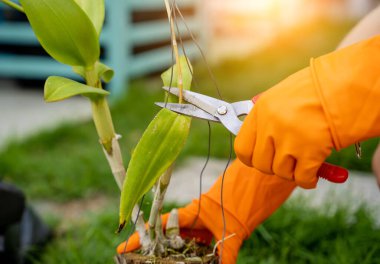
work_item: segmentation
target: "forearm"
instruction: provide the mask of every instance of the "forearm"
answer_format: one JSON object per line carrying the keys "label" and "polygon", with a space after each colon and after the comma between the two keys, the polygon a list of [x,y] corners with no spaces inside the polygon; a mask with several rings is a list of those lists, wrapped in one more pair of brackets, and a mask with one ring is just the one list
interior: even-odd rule
{"label": "forearm", "polygon": [[338,46],[337,49],[339,49],[350,45],[358,42],[372,37],[380,34],[380,5],[362,19],[346,36]]}

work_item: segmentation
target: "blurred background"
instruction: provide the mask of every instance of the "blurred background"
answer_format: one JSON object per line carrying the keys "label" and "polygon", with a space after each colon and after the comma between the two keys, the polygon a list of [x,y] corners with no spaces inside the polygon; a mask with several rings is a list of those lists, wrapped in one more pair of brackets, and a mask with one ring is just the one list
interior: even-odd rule
{"label": "blurred background", "polygon": [[[70,68],[51,60],[39,45],[27,23],[25,16],[0,3],[0,181],[16,185],[25,193],[28,202],[54,232],[54,238],[38,256],[28,256],[29,261],[35,263],[108,263],[112,261],[116,245],[126,237],[125,233],[118,237],[114,234],[118,217],[118,190],[101,150],[91,118],[91,107],[85,99],[79,97],[48,105],[43,100],[43,84],[48,75],[74,76]],[[206,0],[177,0],[184,19],[178,14],[176,18],[181,37],[179,41],[194,66],[193,90],[217,97],[219,91],[226,101],[244,100],[269,88],[296,71],[307,66],[310,59],[332,51],[356,23],[380,2],[373,0]],[[332,155],[328,161],[350,169],[350,182],[339,186],[321,182],[315,191],[296,190],[291,199],[252,234],[251,238],[245,243],[239,256],[239,263],[379,263],[380,255],[380,224],[379,193],[371,169],[371,158],[379,139],[363,142],[363,158],[358,160],[352,147]],[[153,103],[164,99],[161,87],[160,73],[173,64],[169,38],[170,33],[163,2],[158,0],[140,1],[108,0],[105,26],[101,37],[102,59],[116,70],[115,80],[106,87],[111,91],[112,114],[116,129],[123,137],[120,141],[126,165],[133,149],[145,128],[158,110]],[[177,167],[167,198],[167,208],[183,205],[199,194],[198,180],[200,172],[208,154],[208,125],[204,122],[194,119],[188,141],[177,163]],[[207,189],[224,169],[230,150],[229,137],[225,129],[213,123],[211,133],[210,155],[211,160],[204,176],[203,191]],[[147,216],[150,203],[148,198],[144,205]],[[204,58],[195,43],[193,36],[201,48]]]}

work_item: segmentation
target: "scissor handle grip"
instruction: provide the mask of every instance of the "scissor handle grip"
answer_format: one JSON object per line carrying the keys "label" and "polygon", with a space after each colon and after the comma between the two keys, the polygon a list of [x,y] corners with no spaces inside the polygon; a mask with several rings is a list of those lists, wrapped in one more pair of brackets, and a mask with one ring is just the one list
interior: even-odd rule
{"label": "scissor handle grip", "polygon": [[331,164],[324,162],[319,169],[317,173],[317,176],[321,178],[325,179],[333,183],[344,183],[348,178],[348,170],[342,167]]}

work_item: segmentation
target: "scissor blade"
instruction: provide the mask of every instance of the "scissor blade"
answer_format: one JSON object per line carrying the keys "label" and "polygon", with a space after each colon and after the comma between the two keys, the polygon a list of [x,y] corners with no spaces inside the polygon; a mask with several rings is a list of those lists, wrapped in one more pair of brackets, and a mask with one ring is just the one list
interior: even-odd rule
{"label": "scissor blade", "polygon": [[[187,90],[183,90],[183,96],[184,100],[194,105],[212,115],[215,115],[217,111],[217,107],[220,105],[225,104],[225,102],[214,98]],[[179,98],[180,91],[178,88],[174,87],[163,87],[163,89],[174,95],[178,96]]]}
{"label": "scissor blade", "polygon": [[184,104],[168,103],[156,102],[155,104],[160,107],[169,109],[170,110],[177,113],[193,117],[210,121],[218,122],[220,120],[208,113],[191,104]]}
{"label": "scissor blade", "polygon": [[[190,91],[184,90],[183,95],[184,100],[195,106],[208,113],[214,117],[220,122],[231,132],[236,136],[241,127],[242,123],[239,119],[234,109],[233,105],[221,100],[211,97]],[[163,89],[174,95],[179,96],[180,90],[175,87],[163,87]],[[240,111],[243,112],[244,110]]]}

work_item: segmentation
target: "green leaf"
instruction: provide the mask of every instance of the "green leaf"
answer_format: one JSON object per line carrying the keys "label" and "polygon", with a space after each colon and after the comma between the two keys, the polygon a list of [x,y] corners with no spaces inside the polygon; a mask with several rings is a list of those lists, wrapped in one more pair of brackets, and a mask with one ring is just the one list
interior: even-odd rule
{"label": "green leaf", "polygon": [[[184,90],[190,90],[191,88],[192,76],[192,72],[193,70],[190,62],[185,56],[181,56],[180,59],[180,63],[182,75],[183,87]],[[161,76],[162,80],[163,80],[164,86],[178,87],[178,65],[176,64],[164,72]],[[179,98],[173,95],[169,95],[169,102],[177,102]]]}
{"label": "green leaf", "polygon": [[[114,75],[114,70],[107,65],[102,63],[98,61],[95,65],[95,71],[97,72],[98,78],[100,78],[105,82],[107,83],[110,82]],[[85,73],[86,73],[86,69],[82,66],[73,66],[73,71],[85,79],[86,78]]]}
{"label": "green leaf", "polygon": [[[133,207],[144,194],[151,189],[158,179],[175,161],[184,145],[189,133],[191,118],[173,112],[163,107],[149,125],[137,145],[133,153],[127,169],[126,176],[121,195],[119,222],[119,231],[124,227],[126,220],[130,218]],[[183,87],[190,90],[192,78],[192,68],[190,62],[187,61],[185,57],[181,57],[180,61],[183,78]],[[170,68],[161,75],[165,86],[169,86],[172,73]],[[178,68],[175,64],[173,68],[173,73],[172,86],[177,85],[177,72]]]}
{"label": "green leaf", "polygon": [[73,66],[76,65],[81,65],[86,67],[90,67],[98,60],[100,52],[99,41],[98,35],[92,22],[86,14],[74,0],[20,0],[25,12],[34,32],[43,48],[55,59],[59,62]]}
{"label": "green leaf", "polygon": [[122,190],[120,208],[120,230],[126,220],[130,218],[133,207],[144,194],[150,190],[157,180],[169,167],[175,161],[186,141],[190,129],[191,118],[173,112],[163,107],[149,125],[137,145],[130,160]]}
{"label": "green leaf", "polygon": [[99,36],[101,32],[104,20],[105,14],[105,7],[104,0],[75,0],[78,5],[83,9],[92,22]]}
{"label": "green leaf", "polygon": [[44,94],[44,98],[46,102],[53,102],[63,100],[76,95],[82,95],[90,98],[91,99],[95,98],[99,96],[105,96],[110,93],[99,88],[96,88],[89,86],[83,84],[63,77],[55,76],[51,76],[45,81]]}
{"label": "green leaf", "polygon": [[105,82],[107,83],[110,82],[114,75],[114,70],[107,65],[99,62],[99,63],[96,64],[96,70],[98,74],[99,78],[100,78]]}

